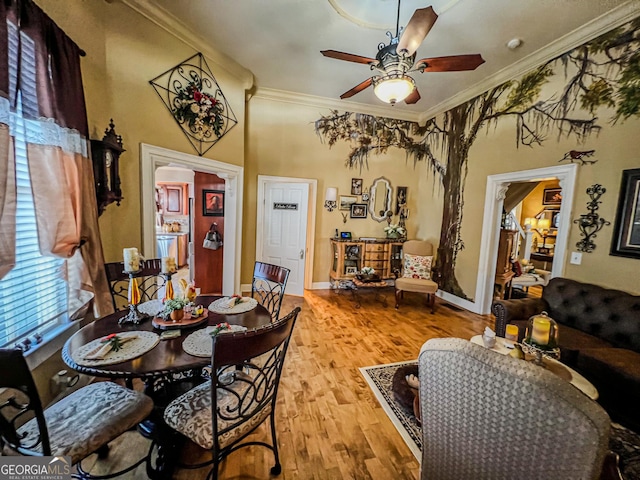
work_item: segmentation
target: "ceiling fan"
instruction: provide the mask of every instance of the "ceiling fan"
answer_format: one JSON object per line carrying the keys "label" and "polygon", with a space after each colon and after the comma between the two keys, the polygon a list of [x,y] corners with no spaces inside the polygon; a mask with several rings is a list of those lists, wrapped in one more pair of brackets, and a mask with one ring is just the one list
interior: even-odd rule
{"label": "ceiling fan", "polygon": [[475,69],[485,61],[480,54],[473,54],[426,58],[415,61],[416,51],[433,26],[438,17],[431,6],[415,10],[414,14],[404,29],[399,26],[400,6],[400,0],[398,0],[398,11],[395,36],[390,32],[386,32],[390,39],[389,46],[381,42],[378,46],[378,52],[375,59],[333,50],[320,51],[324,56],[341,60],[370,65],[371,70],[378,70],[381,74],[375,75],[352,88],[341,95],[341,99],[349,98],[374,84],[374,92],[379,99],[393,105],[397,102],[403,100],[408,104],[416,104],[421,98],[414,80],[408,73],[416,71],[422,73],[426,71],[431,72],[464,71]]}

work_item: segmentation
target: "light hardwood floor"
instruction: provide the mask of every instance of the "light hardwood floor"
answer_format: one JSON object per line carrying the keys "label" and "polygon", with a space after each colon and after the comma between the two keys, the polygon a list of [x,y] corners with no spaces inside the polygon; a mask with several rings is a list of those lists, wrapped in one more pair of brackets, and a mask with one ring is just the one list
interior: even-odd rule
{"label": "light hardwood floor", "polygon": [[[278,441],[283,472],[278,479],[419,479],[419,465],[376,399],[359,371],[359,367],[416,359],[423,342],[431,338],[453,336],[467,339],[481,332],[487,324],[493,328],[493,317],[476,315],[447,305],[438,298],[435,314],[429,313],[424,297],[417,294],[406,294],[399,310],[395,310],[392,290],[386,294],[389,304],[386,308],[371,295],[363,293],[361,309],[356,309],[349,292],[319,291],[306,291],[304,298],[286,297],[281,311],[285,314],[296,306],[302,307],[293,335],[285,364],[278,397],[277,422]],[[273,460],[272,452],[260,447],[250,447],[231,454],[220,469],[220,479],[267,479]],[[143,454],[149,443],[134,432],[128,432],[123,440],[115,442],[108,461],[111,466],[118,460]],[[207,452],[189,444],[181,454],[184,462],[196,462],[207,458]],[[184,480],[205,479],[208,468],[197,470],[177,470],[174,478]],[[146,478],[143,468],[139,468],[127,478]],[[268,431],[263,424],[254,435],[264,437]]]}

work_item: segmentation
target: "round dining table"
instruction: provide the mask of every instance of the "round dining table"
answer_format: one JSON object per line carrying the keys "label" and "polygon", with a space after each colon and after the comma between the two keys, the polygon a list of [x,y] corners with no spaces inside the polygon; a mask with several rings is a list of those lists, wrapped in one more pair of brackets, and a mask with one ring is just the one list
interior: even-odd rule
{"label": "round dining table", "polygon": [[[207,321],[190,328],[181,328],[179,337],[162,340],[149,351],[133,359],[109,365],[93,366],[79,365],[73,359],[73,353],[91,341],[113,334],[135,331],[151,331],[160,335],[162,330],[155,328],[151,318],[144,320],[140,324],[119,323],[120,319],[127,315],[128,311],[119,311],[101,318],[83,327],[66,341],[62,351],[63,360],[71,368],[79,372],[95,376],[116,379],[124,379],[129,387],[133,388],[133,379],[142,379],[145,384],[144,390],[154,401],[155,408],[150,417],[138,425],[138,431],[144,436],[151,439],[157,450],[152,463],[151,449],[147,456],[146,469],[148,478],[163,480],[171,478],[177,461],[177,454],[184,439],[163,422],[163,412],[168,402],[206,379],[202,374],[202,368],[211,365],[211,358],[194,356],[184,351],[183,342],[188,335],[200,329],[226,322],[230,324],[243,326],[250,330],[256,329],[271,323],[271,315],[265,307],[258,303],[252,310],[243,313],[229,314],[221,314],[208,310]],[[206,308],[214,301],[223,297],[216,295],[200,295],[195,300],[195,305],[202,305]]]}
{"label": "round dining table", "polygon": [[[124,323],[119,325],[119,320],[126,315],[128,311],[119,311],[101,318],[83,327],[67,340],[62,350],[62,356],[65,363],[75,371],[100,377],[132,379],[139,378],[148,381],[155,378],[200,368],[210,365],[211,358],[194,356],[185,352],[182,345],[186,335],[207,326],[226,322],[232,325],[241,325],[250,330],[262,327],[271,323],[271,315],[263,305],[259,304],[248,312],[233,314],[220,314],[208,310],[207,323],[189,328],[182,328],[179,337],[162,340],[151,350],[136,358],[111,365],[92,366],[78,365],[73,359],[73,352],[95,339],[102,338],[114,333],[121,333],[131,331],[153,331],[161,335],[161,330],[155,328],[150,318],[138,324]],[[206,309],[213,301],[223,297],[215,295],[199,295],[195,301],[195,305],[203,305]]]}

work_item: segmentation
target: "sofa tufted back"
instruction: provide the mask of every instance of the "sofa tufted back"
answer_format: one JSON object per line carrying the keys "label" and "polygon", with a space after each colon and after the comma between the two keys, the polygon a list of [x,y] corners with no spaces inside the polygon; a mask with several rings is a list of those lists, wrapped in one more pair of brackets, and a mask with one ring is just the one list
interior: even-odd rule
{"label": "sofa tufted back", "polygon": [[550,280],[543,292],[542,297],[550,306],[548,314],[560,324],[560,336],[562,336],[562,324],[595,336],[609,342],[616,347],[630,349],[640,353],[640,296],[635,296],[621,291],[608,289],[598,286],[558,277]]}

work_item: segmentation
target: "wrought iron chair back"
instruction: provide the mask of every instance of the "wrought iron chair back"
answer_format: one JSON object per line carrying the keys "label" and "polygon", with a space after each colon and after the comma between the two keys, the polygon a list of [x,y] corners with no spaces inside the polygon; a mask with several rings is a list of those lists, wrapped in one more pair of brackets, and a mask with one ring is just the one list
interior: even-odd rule
{"label": "wrought iron chair back", "polygon": [[[144,302],[152,299],[157,298],[159,290],[164,287],[166,281],[164,277],[160,276],[161,268],[161,259],[147,259],[142,262],[140,272],[134,275],[137,279],[140,292],[140,301]],[[118,311],[126,309],[128,304],[128,300],[129,274],[124,272],[124,262],[113,262],[111,263],[105,263],[105,269],[110,288],[114,309]]]}
{"label": "wrought iron chair back", "polygon": [[[218,466],[231,453],[246,446],[255,445],[266,447],[273,452],[275,464],[271,469],[271,475],[278,475],[281,471],[275,425],[275,412],[278,389],[287,350],[300,308],[298,307],[279,320],[259,329],[246,332],[219,334],[213,337],[212,356],[212,380],[194,389],[172,402],[165,411],[165,420],[170,426],[200,445],[212,451],[212,460],[198,465],[184,465],[188,468],[198,468],[212,463],[212,469],[207,478],[218,479]],[[268,419],[270,420],[271,442],[245,439]]]}
{"label": "wrought iron chair back", "polygon": [[120,471],[112,473],[105,477],[95,477],[82,469],[81,461],[96,451],[101,459],[108,453],[108,443],[146,418],[153,410],[153,401],[141,393],[132,391],[112,382],[99,382],[83,387],[44,409],[31,373],[21,350],[17,349],[0,349],[0,393],[0,447],[28,456],[69,456],[77,468],[73,478],[110,478],[130,472],[147,459],[144,457]]}
{"label": "wrought iron chair back", "polygon": [[251,296],[254,298],[270,312],[272,317],[272,321],[277,320],[283,299],[290,270],[284,267],[261,262],[255,262]]}

